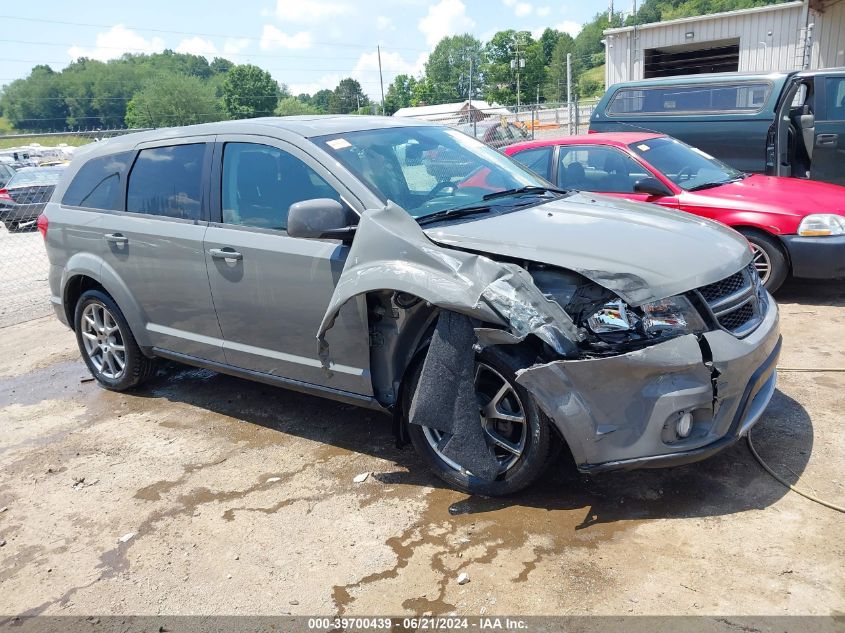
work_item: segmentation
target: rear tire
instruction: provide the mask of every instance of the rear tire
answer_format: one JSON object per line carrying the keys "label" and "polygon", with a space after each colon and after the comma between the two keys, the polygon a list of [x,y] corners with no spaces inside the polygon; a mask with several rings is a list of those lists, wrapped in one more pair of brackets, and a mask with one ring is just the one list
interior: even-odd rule
{"label": "rear tire", "polygon": [[152,375],[155,367],[154,361],[143,354],[136,341],[122,312],[110,296],[100,290],[88,290],[81,295],[76,305],[74,320],[74,327],[80,352],[92,375],[100,385],[110,390],[123,391],[135,387]]}
{"label": "rear tire", "polygon": [[772,293],[779,289],[789,275],[789,265],[786,255],[777,239],[764,233],[746,229],[739,229],[752,246],[755,266],[767,290]]}
{"label": "rear tire", "polygon": [[[476,386],[481,402],[490,398],[486,392],[496,389],[496,381],[503,379],[507,384],[508,411],[524,419],[524,433],[516,428],[518,424],[514,423],[510,426],[512,445],[521,445],[521,453],[517,456],[501,448],[504,469],[495,480],[491,481],[474,476],[441,454],[436,447],[438,437],[432,430],[408,422],[410,404],[422,371],[422,360],[416,363],[406,381],[402,401],[403,420],[407,427],[408,435],[416,451],[429,467],[433,473],[452,487],[474,494],[489,496],[502,496],[515,493],[533,484],[543,472],[551,457],[557,451],[552,451],[552,431],[547,420],[539,410],[533,398],[515,379],[516,366],[512,359],[494,348],[487,348],[477,356],[476,367],[482,367],[481,373],[477,375]],[[490,387],[481,384],[481,380],[490,381]],[[484,424],[485,418],[480,414],[479,424]]]}

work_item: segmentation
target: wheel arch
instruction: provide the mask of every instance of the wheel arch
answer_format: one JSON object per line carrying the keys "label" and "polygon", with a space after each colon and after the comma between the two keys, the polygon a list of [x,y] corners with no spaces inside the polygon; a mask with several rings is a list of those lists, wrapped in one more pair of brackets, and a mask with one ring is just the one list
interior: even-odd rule
{"label": "wheel arch", "polygon": [[86,258],[76,262],[70,261],[69,264],[76,264],[67,267],[62,286],[62,302],[64,311],[71,328],[75,330],[74,318],[77,300],[88,289],[97,289],[107,294],[115,302],[125,318],[136,341],[145,354],[151,346],[145,326],[146,320],[145,315],[126,285],[112,268],[101,261],[93,262]]}

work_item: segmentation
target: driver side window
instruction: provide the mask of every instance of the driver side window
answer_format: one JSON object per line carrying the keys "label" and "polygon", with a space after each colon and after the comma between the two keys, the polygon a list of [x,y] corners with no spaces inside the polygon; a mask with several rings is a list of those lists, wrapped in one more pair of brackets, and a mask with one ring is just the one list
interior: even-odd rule
{"label": "driver side window", "polygon": [[294,203],[317,198],[328,198],[341,201],[340,195],[308,165],[289,153],[271,146],[249,143],[226,143],[223,156],[222,199],[223,222],[228,224],[280,230],[286,230],[289,207]]}
{"label": "driver side window", "polygon": [[561,146],[558,163],[558,187],[600,193],[634,193],[635,182],[652,175],[636,161],[624,153],[614,148],[598,146]]}

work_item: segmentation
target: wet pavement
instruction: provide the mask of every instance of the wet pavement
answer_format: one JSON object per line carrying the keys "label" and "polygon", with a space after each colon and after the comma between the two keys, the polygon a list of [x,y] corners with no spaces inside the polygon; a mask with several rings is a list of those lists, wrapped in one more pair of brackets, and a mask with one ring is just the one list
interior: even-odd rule
{"label": "wet pavement", "polygon": [[[132,394],[111,394],[89,381],[71,333],[50,318],[0,330],[0,505],[0,613],[11,614],[531,614],[826,614],[845,611],[843,516],[789,492],[760,469],[743,442],[708,461],[675,469],[581,476],[564,457],[531,491],[506,499],[486,499],[450,490],[428,472],[409,447],[396,448],[387,416],[209,372],[166,363],[151,382]],[[845,444],[841,432],[841,412],[845,407],[845,374],[828,370],[845,367],[845,285],[791,284],[780,294],[785,341],[781,368],[815,370],[782,372],[774,401],[754,432],[755,446],[772,467],[791,481],[838,504],[845,502]],[[457,584],[461,571],[470,575],[468,584]],[[354,476],[373,473],[357,485]]]}

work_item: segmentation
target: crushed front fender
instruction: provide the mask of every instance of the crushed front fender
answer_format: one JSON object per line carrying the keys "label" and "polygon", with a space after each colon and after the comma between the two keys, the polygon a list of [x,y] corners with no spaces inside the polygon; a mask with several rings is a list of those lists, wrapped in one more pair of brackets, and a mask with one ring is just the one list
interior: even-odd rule
{"label": "crushed front fender", "polygon": [[318,331],[319,354],[325,368],[329,369],[331,363],[327,335],[340,308],[353,297],[369,292],[391,290],[416,296],[440,308],[460,313],[490,324],[503,326],[520,341],[532,333],[548,344],[561,356],[572,356],[584,335],[564,310],[554,301],[546,298],[536,286],[527,270],[513,264],[498,262],[483,256],[437,245],[428,238],[417,222],[400,207],[390,201],[385,208],[368,210],[363,213],[345,265]]}

